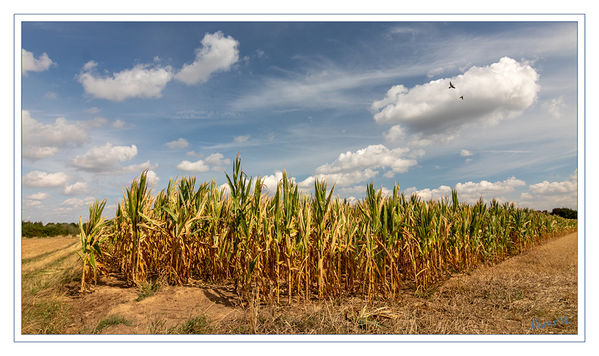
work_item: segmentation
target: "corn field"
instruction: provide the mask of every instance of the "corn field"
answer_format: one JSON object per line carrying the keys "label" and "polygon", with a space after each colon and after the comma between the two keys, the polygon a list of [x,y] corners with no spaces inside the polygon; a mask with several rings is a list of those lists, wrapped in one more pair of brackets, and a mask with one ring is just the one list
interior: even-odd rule
{"label": "corn field", "polygon": [[[102,229],[86,229],[104,235],[94,237],[94,241],[102,241],[100,252],[93,255],[94,262],[122,275],[131,284],[136,285],[160,276],[172,284],[181,285],[197,280],[213,283],[232,283],[242,299],[274,303],[314,298],[326,298],[344,295],[364,295],[370,299],[379,297],[390,298],[398,297],[402,288],[423,289],[452,272],[468,270],[482,262],[498,260],[518,253],[544,238],[576,229],[576,221],[493,201],[486,205],[482,200],[473,205],[458,202],[457,192],[453,190],[451,200],[423,201],[415,195],[407,197],[395,186],[391,195],[386,196],[369,184],[364,200],[352,203],[333,196],[334,186],[329,188],[325,181],[315,180],[313,195],[300,193],[297,185],[284,174],[273,197],[262,193],[262,182],[259,177],[254,181],[244,173],[238,156],[233,165],[232,176],[226,175],[229,189],[219,188],[215,182],[198,184],[193,176],[169,181],[168,186],[152,197],[145,172],[123,190],[123,201],[118,204],[115,217],[102,223]],[[93,213],[97,217],[99,205],[95,202]]]}

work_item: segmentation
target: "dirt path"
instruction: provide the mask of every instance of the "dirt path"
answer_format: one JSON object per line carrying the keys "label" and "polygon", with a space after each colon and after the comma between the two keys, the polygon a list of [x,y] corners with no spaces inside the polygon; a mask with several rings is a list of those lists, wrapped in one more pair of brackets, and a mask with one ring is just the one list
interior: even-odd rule
{"label": "dirt path", "polygon": [[[483,266],[468,274],[455,275],[422,298],[409,291],[397,302],[378,301],[370,304],[360,298],[350,298],[337,301],[319,301],[288,306],[260,306],[257,312],[257,332],[262,333],[312,333],[316,334],[337,333],[432,334],[535,334],[544,333],[575,334],[577,329],[577,234],[572,233],[549,241],[528,251],[493,266]],[[141,333],[164,333],[195,316],[204,315],[215,333],[244,333],[250,330],[247,310],[233,306],[235,295],[224,287],[191,286],[183,287],[164,286],[153,295],[137,302],[138,289],[126,288],[114,277],[105,277],[92,294],[72,298],[72,309],[76,311],[67,333],[89,333],[103,320],[113,316],[123,317],[128,324],[114,324],[103,329],[102,333],[136,334]],[[540,323],[552,321],[559,317],[563,321],[566,316],[569,323],[531,330],[533,319]]]}

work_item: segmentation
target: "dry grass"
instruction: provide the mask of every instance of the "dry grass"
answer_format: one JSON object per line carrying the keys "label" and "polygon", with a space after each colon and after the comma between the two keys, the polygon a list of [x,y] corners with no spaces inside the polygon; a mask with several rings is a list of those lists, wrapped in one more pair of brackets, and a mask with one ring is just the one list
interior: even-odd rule
{"label": "dry grass", "polygon": [[56,236],[58,237],[32,238],[23,238],[21,243],[22,251],[21,256],[23,260],[28,260],[50,252],[55,252],[75,243],[79,242],[78,237],[72,236]]}
{"label": "dry grass", "polygon": [[[46,256],[39,260],[25,265],[22,272],[22,334],[60,334],[65,332],[71,322],[70,313],[70,288],[80,277],[80,264],[72,246],[72,239],[65,245],[62,237],[56,239],[65,247]],[[45,248],[54,248],[58,243],[47,243]],[[38,255],[47,255],[44,251],[40,250]],[[28,246],[26,241],[23,246]]]}

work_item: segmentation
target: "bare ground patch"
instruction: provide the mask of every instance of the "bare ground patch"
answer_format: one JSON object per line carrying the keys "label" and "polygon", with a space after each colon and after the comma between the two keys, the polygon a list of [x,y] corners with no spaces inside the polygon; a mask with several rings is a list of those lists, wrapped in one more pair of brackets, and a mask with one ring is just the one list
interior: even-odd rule
{"label": "bare ground patch", "polygon": [[132,287],[127,287],[119,280],[113,276],[104,278],[94,289],[93,293],[83,295],[73,300],[73,309],[82,311],[73,315],[74,322],[67,328],[67,333],[90,333],[96,325],[104,319],[113,316],[119,316],[128,321],[129,325],[122,323],[107,328],[101,333],[120,334],[174,333],[189,320],[202,315],[212,324],[219,324],[225,322],[231,322],[239,318],[245,313],[243,309],[235,306],[237,297],[225,287],[208,287],[196,285],[184,286],[174,286],[162,285],[154,294],[139,300],[140,289]]}

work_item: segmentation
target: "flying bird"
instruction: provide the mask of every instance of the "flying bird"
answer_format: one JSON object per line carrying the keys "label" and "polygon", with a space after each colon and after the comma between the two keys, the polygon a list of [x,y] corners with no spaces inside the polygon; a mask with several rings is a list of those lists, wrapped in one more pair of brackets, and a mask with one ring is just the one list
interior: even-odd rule
{"label": "flying bird", "polygon": [[458,97],[463,100],[465,98],[462,96]]}
{"label": "flying bird", "polygon": [[455,87],[452,83],[451,80],[449,84],[449,89],[455,89]]}

